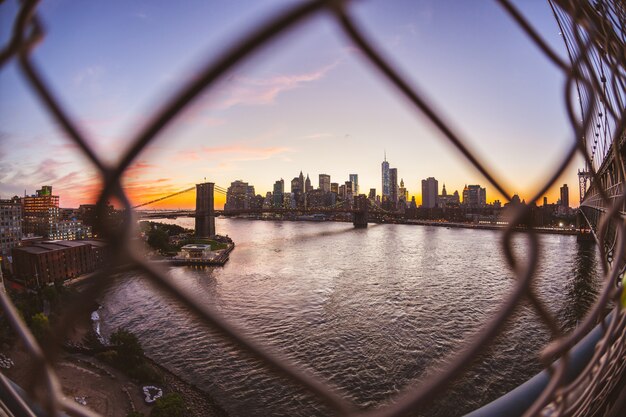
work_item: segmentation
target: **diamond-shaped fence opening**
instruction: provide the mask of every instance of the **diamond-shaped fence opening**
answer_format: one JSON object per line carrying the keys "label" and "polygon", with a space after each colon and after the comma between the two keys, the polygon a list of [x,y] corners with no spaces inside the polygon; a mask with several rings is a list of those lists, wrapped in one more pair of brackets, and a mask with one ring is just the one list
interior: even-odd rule
{"label": "diamond-shaped fence opening", "polygon": [[[619,300],[624,263],[624,160],[626,80],[626,6],[619,0],[549,0],[570,56],[567,62],[561,59],[509,0],[497,0],[511,19],[565,76],[564,99],[574,133],[569,150],[532,200],[536,200],[551,187],[576,155],[582,155],[587,166],[580,176],[582,192],[581,211],[599,242],[603,263],[604,284],[594,305],[585,318],[571,334],[563,335],[556,324],[556,320],[533,288],[538,256],[537,239],[526,209],[521,208],[512,216],[509,226],[503,233],[503,247],[507,260],[517,279],[512,289],[502,300],[494,316],[455,354],[447,359],[445,366],[426,380],[407,387],[385,407],[362,411],[329,384],[252,338],[245,329],[235,325],[166,277],[163,271],[150,264],[134,251],[130,242],[133,211],[120,181],[123,174],[144,150],[181,111],[235,67],[291,28],[319,13],[330,13],[337,25],[362,53],[370,68],[408,100],[416,112],[426,117],[444,140],[451,144],[508,200],[510,195],[498,180],[466,146],[464,138],[447,124],[418,89],[404,79],[371,42],[351,17],[348,1],[335,0],[306,2],[273,16],[268,23],[260,24],[239,42],[234,43],[218,58],[199,69],[198,76],[184,84],[152,117],[150,123],[131,140],[129,150],[116,165],[107,164],[94,150],[61,105],[31,58],[32,50],[46,38],[37,13],[38,1],[24,0],[21,4],[10,39],[0,52],[0,70],[10,61],[16,61],[34,95],[101,175],[103,182],[97,207],[102,213],[108,200],[117,200],[126,208],[123,227],[107,229],[109,246],[113,249],[110,261],[104,269],[97,272],[93,283],[69,309],[53,336],[40,346],[27,328],[6,294],[0,294],[3,311],[31,356],[32,384],[25,388],[49,416],[64,412],[85,416],[95,414],[63,396],[53,365],[57,361],[62,340],[79,315],[89,311],[90,305],[108,288],[116,285],[116,274],[121,271],[134,270],[146,275],[159,290],[170,295],[207,326],[326,404],[334,415],[400,416],[421,409],[438,397],[457,378],[462,378],[467,364],[492,342],[521,303],[527,303],[550,330],[553,342],[544,348],[540,358],[548,368],[539,394],[535,393],[517,413],[527,415],[609,415],[617,409],[624,383],[626,316]],[[571,353],[585,336],[599,331],[591,360],[578,375],[570,376],[570,365],[575,359]],[[527,224],[529,235],[528,254],[524,261],[515,258],[511,245],[514,225]],[[10,398],[2,399],[19,413],[29,408],[3,376],[1,381]],[[604,319],[605,310],[613,308],[612,314]]]}

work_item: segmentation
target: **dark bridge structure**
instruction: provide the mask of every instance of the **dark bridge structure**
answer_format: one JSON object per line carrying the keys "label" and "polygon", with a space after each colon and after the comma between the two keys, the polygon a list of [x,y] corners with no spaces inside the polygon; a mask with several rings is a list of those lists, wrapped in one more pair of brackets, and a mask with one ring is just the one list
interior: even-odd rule
{"label": "dark bridge structure", "polygon": [[143,219],[150,218],[158,218],[195,217],[195,234],[199,237],[210,237],[216,235],[215,216],[231,216],[273,214],[286,215],[290,214],[299,215],[323,214],[327,215],[350,214],[355,228],[366,228],[369,220],[378,216],[394,217],[399,214],[384,210],[374,204],[364,195],[357,195],[350,201],[341,202],[333,206],[327,207],[314,207],[284,208],[274,207],[215,210],[214,205],[214,192],[226,194],[225,190],[211,182],[207,182],[170,194],[136,206],[134,208],[144,207],[196,189],[196,210],[163,210],[138,212],[139,218]]}
{"label": "dark bridge structure", "polygon": [[[509,293],[503,294],[494,313],[475,334],[465,337],[459,351],[442,359],[442,368],[403,387],[402,391],[377,408],[361,409],[330,381],[317,376],[252,336],[250,330],[233,322],[219,310],[201,301],[134,250],[131,232],[135,218],[121,179],[126,171],[171,122],[200,96],[207,93],[247,58],[311,17],[324,14],[360,52],[360,57],[417,113],[430,122],[442,141],[451,145],[508,200],[510,194],[491,171],[469,149],[462,135],[446,123],[424,94],[398,72],[352,17],[352,2],[337,0],[311,0],[294,4],[248,31],[230,45],[225,45],[222,53],[193,72],[196,76],[182,78],[180,87],[129,140],[127,151],[113,164],[90,145],[90,141],[57,97],[31,53],[45,40],[45,26],[39,17],[38,1],[23,0],[13,17],[13,30],[0,50],[0,71],[12,64],[43,109],[103,180],[97,204],[103,213],[108,201],[114,199],[125,207],[123,227],[111,229],[107,237],[111,250],[110,262],[92,277],[94,284],[68,305],[68,312],[53,324],[49,337],[35,338],[6,292],[0,290],[0,306],[3,316],[21,342],[30,362],[22,365],[32,371],[29,385],[22,390],[0,372],[0,409],[22,416],[94,416],[94,412],[80,405],[65,396],[54,367],[59,363],[63,339],[109,287],[117,285],[120,271],[132,270],[145,276],[155,288],[178,302],[211,330],[328,407],[329,415],[349,417],[399,417],[418,414],[438,399],[501,334],[506,322],[524,303],[551,332],[551,342],[538,353],[538,359],[546,366],[544,371],[507,394],[470,414],[474,417],[519,416],[575,416],[620,417],[626,415],[626,297],[624,293],[626,254],[625,134],[626,130],[626,7],[623,0],[548,0],[567,50],[567,57],[561,57],[510,0],[496,0],[514,24],[513,30],[522,30],[528,38],[564,76],[563,97],[573,132],[572,145],[532,200],[537,201],[553,186],[577,154],[586,161],[580,172],[580,226],[596,239],[602,260],[602,286],[593,307],[573,331],[564,335],[543,299],[532,288],[538,261],[538,240],[529,223],[527,259],[517,259],[510,246],[515,225],[530,217],[522,207],[502,235],[502,251],[516,279]],[[204,183],[180,192],[197,191],[196,210],[186,213],[196,218],[196,232],[202,236],[215,234],[213,193],[225,191],[214,184]],[[360,196],[350,208],[334,208],[335,212],[351,213],[355,227],[365,227],[374,209]]]}

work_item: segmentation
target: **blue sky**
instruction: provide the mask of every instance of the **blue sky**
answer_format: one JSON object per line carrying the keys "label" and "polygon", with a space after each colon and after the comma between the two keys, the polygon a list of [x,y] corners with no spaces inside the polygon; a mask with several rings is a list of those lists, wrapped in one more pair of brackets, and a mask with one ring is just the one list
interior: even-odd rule
{"label": "blue sky", "polygon": [[[419,202],[421,179],[434,176],[451,191],[476,182],[487,187],[488,201],[500,197],[480,174],[364,60],[362,55],[343,34],[331,15],[324,12],[289,32],[237,68],[183,112],[138,159],[124,179],[129,195],[138,203],[207,179],[224,187],[237,178],[251,183],[263,195],[279,177],[288,181],[300,172],[309,173],[315,186],[320,173],[330,174],[333,182],[345,182],[350,173],[358,173],[361,190],[376,188],[380,194],[380,164],[384,152]],[[573,139],[566,117],[562,93],[564,78],[495,1],[365,1],[352,4],[351,13],[380,51],[439,111],[511,192],[529,198],[555,166]],[[32,56],[55,93],[106,161],[116,162],[139,127],[144,126],[165,99],[197,74],[198,67],[223,53],[231,44],[279,11],[299,2],[293,1],[139,1],[77,2],[44,0],[38,10],[48,34]],[[31,192],[47,183],[61,195],[61,206],[75,206],[93,199],[98,176],[42,108],[18,70],[14,61],[0,71],[0,197]],[[566,54],[548,3],[536,1],[517,2],[519,8],[561,56]],[[17,7],[15,0],[0,6],[0,41],[6,42]],[[579,164],[572,166],[547,197],[556,202],[559,185],[570,184],[572,205],[578,200],[575,174]],[[193,195],[165,203],[175,208],[193,203]]]}

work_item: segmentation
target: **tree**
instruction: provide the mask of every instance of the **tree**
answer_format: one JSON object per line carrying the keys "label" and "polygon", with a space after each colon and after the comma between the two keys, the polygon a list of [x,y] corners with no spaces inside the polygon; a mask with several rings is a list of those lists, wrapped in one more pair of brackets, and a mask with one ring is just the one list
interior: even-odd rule
{"label": "tree", "polygon": [[36,313],[31,318],[31,329],[33,334],[38,340],[42,340],[45,335],[49,330],[49,321],[47,316],[43,313]]}
{"label": "tree", "polygon": [[166,252],[170,249],[169,242],[169,237],[166,231],[159,228],[157,228],[148,232],[148,238],[147,242],[149,246],[162,252]]}
{"label": "tree", "polygon": [[184,402],[181,396],[177,393],[170,393],[156,400],[155,405],[150,414],[150,417],[182,417],[186,414],[185,409]]}
{"label": "tree", "polygon": [[124,329],[118,329],[117,331],[111,334],[110,340],[112,344],[116,346],[120,365],[123,366],[133,367],[143,363],[143,350],[136,336],[132,333]]}

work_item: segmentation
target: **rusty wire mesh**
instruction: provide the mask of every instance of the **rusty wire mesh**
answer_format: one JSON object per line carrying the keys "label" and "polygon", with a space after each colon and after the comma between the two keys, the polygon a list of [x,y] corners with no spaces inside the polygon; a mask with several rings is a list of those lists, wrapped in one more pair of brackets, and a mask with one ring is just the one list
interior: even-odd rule
{"label": "rusty wire mesh", "polygon": [[[32,50],[44,39],[44,31],[37,13],[38,0],[26,0],[21,3],[10,40],[0,52],[0,69],[11,60],[18,60],[23,75],[43,108],[53,116],[64,132],[80,149],[101,175],[103,184],[97,208],[104,213],[107,200],[116,199],[126,208],[123,227],[111,229],[106,237],[113,252],[111,262],[101,271],[78,303],[71,305],[53,333],[57,336],[41,345],[34,339],[7,296],[0,292],[0,302],[5,313],[32,358],[33,382],[27,389],[51,416],[63,411],[74,415],[93,416],[92,411],[64,398],[53,368],[65,335],[79,315],[87,313],[91,302],[116,282],[116,272],[130,269],[143,272],[159,290],[173,296],[208,327],[220,333],[279,373],[314,394],[336,414],[346,416],[399,416],[424,407],[461,376],[468,363],[491,343],[520,304],[527,302],[551,331],[553,342],[543,349],[540,358],[550,373],[550,382],[524,415],[602,415],[626,365],[626,315],[618,300],[622,290],[619,280],[624,271],[624,172],[622,144],[624,139],[626,67],[625,29],[626,7],[618,0],[579,1],[549,0],[563,34],[570,59],[567,63],[554,52],[509,0],[496,0],[528,37],[565,76],[564,99],[573,131],[571,144],[565,156],[531,201],[539,199],[556,181],[576,154],[584,156],[591,185],[581,206],[599,241],[603,264],[604,284],[597,301],[582,323],[571,334],[563,335],[543,300],[535,292],[532,285],[537,266],[538,244],[526,207],[519,207],[503,234],[503,248],[507,261],[517,278],[515,286],[502,301],[495,314],[440,371],[421,383],[408,386],[388,406],[361,411],[327,382],[319,379],[250,337],[245,329],[232,324],[211,307],[204,304],[166,278],[165,274],[133,251],[130,242],[134,213],[120,181],[126,169],[179,113],[202,93],[209,92],[217,80],[279,36],[316,14],[327,13],[362,52],[368,64],[405,97],[440,132],[441,140],[449,142],[509,201],[510,195],[497,178],[466,146],[464,138],[450,127],[419,90],[405,80],[370,41],[351,17],[347,0],[316,0],[297,5],[255,28],[241,42],[231,45],[220,57],[201,68],[199,76],[181,86],[177,93],[164,103],[141,132],[130,140],[131,146],[118,163],[110,165],[97,154],[61,105],[42,73],[31,59]],[[565,373],[571,349],[593,328],[611,305],[613,313],[589,365],[572,383],[565,383]],[[525,223],[530,229],[527,260],[516,259],[511,244],[513,225]]]}

